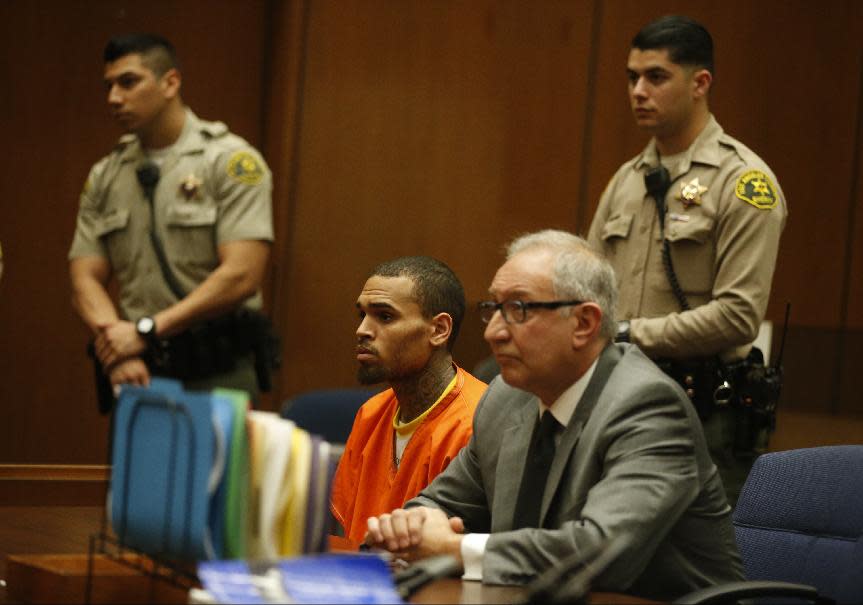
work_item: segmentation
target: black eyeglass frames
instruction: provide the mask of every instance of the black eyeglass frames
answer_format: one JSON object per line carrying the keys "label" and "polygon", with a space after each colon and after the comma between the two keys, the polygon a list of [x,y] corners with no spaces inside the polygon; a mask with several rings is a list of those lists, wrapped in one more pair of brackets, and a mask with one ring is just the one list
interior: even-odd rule
{"label": "black eyeglass frames", "polygon": [[527,302],[518,300],[500,302],[484,301],[477,304],[481,319],[485,323],[489,323],[494,315],[499,309],[506,323],[522,323],[527,319],[527,310],[536,308],[549,309],[557,309],[566,306],[573,306],[582,304],[586,301],[573,300],[551,301],[531,301]]}

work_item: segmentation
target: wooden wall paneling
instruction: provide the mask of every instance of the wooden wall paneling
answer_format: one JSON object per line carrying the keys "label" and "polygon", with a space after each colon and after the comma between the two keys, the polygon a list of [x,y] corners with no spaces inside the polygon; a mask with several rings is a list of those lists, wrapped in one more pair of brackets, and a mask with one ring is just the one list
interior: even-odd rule
{"label": "wooden wall paneling", "polygon": [[[71,237],[77,197],[89,169],[84,154],[97,158],[95,146],[108,147],[110,139],[98,133],[96,125],[102,120],[87,110],[102,99],[99,68],[100,48],[76,37],[67,27],[75,11],[58,4],[0,3],[2,74],[4,85],[1,116],[5,142],[0,157],[4,166],[14,167],[0,183],[0,240],[3,244],[5,270],[0,286],[0,341],[4,347],[0,364],[0,397],[4,417],[0,427],[0,462],[44,461],[63,462],[75,454],[54,450],[49,457],[41,457],[54,443],[82,440],[84,451],[101,442],[91,453],[104,455],[104,439],[100,439],[107,425],[98,419],[84,349],[87,334],[70,308],[66,274],[66,254]],[[74,437],[69,436],[69,427],[77,427]],[[88,422],[77,421],[86,414]]]}
{"label": "wooden wall paneling", "polygon": [[[266,33],[268,45],[264,99],[264,153],[272,160],[273,184],[273,204],[275,239],[271,254],[268,282],[271,295],[266,301],[274,326],[282,338],[285,354],[285,368],[291,361],[292,348],[287,337],[287,326],[291,315],[289,307],[281,302],[290,292],[290,258],[291,244],[297,227],[293,212],[299,164],[297,154],[302,123],[306,58],[307,31],[310,1],[284,3],[276,0],[270,5],[270,20]],[[263,401],[263,407],[277,410],[279,402],[283,400],[281,384],[281,372],[275,372],[273,393]]]}
{"label": "wooden wall paneling", "polygon": [[14,465],[0,464],[0,506],[71,506],[99,506],[104,505],[110,476],[110,467],[105,465]]}
{"label": "wooden wall paneling", "polygon": [[[855,134],[850,125],[856,123],[858,111],[861,25],[858,3],[836,0],[819,5],[799,0],[795,2],[749,3],[735,19],[726,18],[726,34],[735,48],[718,69],[717,108],[730,130],[766,159],[778,176],[791,208],[782,242],[768,316],[775,321],[781,320],[786,300],[792,302],[792,325],[826,328],[839,328],[846,233],[837,233],[837,227],[847,225],[850,199],[848,193],[853,183]],[[828,194],[824,182],[830,182]]]}
{"label": "wooden wall paneling", "polygon": [[[845,254],[854,172],[855,131],[849,125],[857,123],[860,99],[861,33],[860,9],[858,3],[837,0],[821,5],[800,1],[778,5],[755,3],[740,7],[739,19],[725,19],[724,35],[731,41],[733,51],[717,67],[716,109],[726,128],[765,158],[777,174],[789,204],[789,217],[783,237],[767,316],[780,326],[786,301],[791,301],[791,327],[786,345],[783,405],[790,409],[832,411],[840,409],[840,377],[844,287],[847,268]],[[769,33],[761,26],[769,21]],[[719,49],[723,38],[716,36]]]}
{"label": "wooden wall paneling", "polygon": [[863,443],[863,415],[803,412],[780,409],[778,413],[777,423],[778,429],[770,441],[769,447],[770,451],[778,451],[801,448],[834,445],[859,444]]}
{"label": "wooden wall paneling", "polygon": [[[482,297],[500,260],[500,247],[514,233],[549,226],[573,228],[574,200],[578,190],[579,134],[583,128],[584,84],[591,3],[545,3],[541,12],[529,3],[458,2],[311,2],[299,168],[289,257],[291,282],[277,312],[289,314],[283,395],[313,387],[353,385],[355,368],[352,351],[356,326],[354,302],[372,265],[405,254],[431,254],[449,263],[464,281],[471,304]],[[481,342],[481,325],[468,319],[457,351],[468,368],[487,352]],[[465,343],[477,348],[464,353]]]}
{"label": "wooden wall paneling", "polygon": [[[856,52],[858,59],[858,88],[856,125],[855,168],[854,180],[850,195],[848,222],[849,226],[847,246],[849,261],[845,277],[848,281],[844,331],[840,353],[841,369],[839,380],[839,403],[835,410],[840,413],[852,412],[863,418],[863,31],[863,5],[853,4],[852,20],[857,34],[847,39],[855,41],[848,52]],[[858,436],[858,442],[863,443],[863,431]]]}
{"label": "wooden wall paneling", "polygon": [[108,116],[102,84],[102,47],[112,34],[130,31],[157,31],[175,42],[185,72],[184,97],[202,118],[221,119],[255,144],[259,143],[263,2],[207,1],[203,0],[139,2],[107,0],[83,3],[55,2],[0,2],[0,67],[5,85],[0,105],[5,144],[0,159],[10,170],[0,184],[0,234],[5,256],[5,271],[0,286],[0,341],[4,346],[0,371],[0,395],[5,419],[0,425],[0,462],[73,463],[99,463],[105,460],[107,420],[97,416],[91,367],[83,352],[88,334],[70,306],[66,256],[73,232],[79,193],[90,166],[109,150],[120,134]]}
{"label": "wooden wall paneling", "polygon": [[[786,406],[859,410],[860,353],[851,337],[839,356],[842,275],[848,275],[847,328],[861,329],[861,215],[850,211],[860,199],[860,142],[851,126],[860,120],[861,7],[851,0],[700,3],[662,1],[645,6],[632,0],[529,3],[386,2],[184,0],[64,2],[0,2],[0,74],[6,84],[0,99],[0,128],[7,142],[0,154],[8,173],[0,182],[0,239],[7,260],[0,286],[0,399],[5,420],[0,424],[0,463],[101,463],[105,456],[107,421],[95,414],[91,369],[82,351],[88,335],[69,306],[66,255],[74,225],[78,193],[90,165],[108,150],[118,135],[106,113],[100,80],[102,45],[113,32],[157,30],[175,41],[185,69],[184,97],[202,118],[221,119],[262,149],[275,170],[277,236],[268,296],[285,339],[286,365],[281,374],[283,396],[314,386],[353,384],[353,302],[371,265],[400,254],[428,253],[449,262],[464,280],[471,303],[481,298],[500,260],[499,247],[516,232],[550,226],[585,230],[600,192],[616,167],[641,149],[646,138],[633,127],[626,102],[624,68],[630,37],[649,19],[666,12],[688,12],[705,21],[716,37],[718,74],[712,105],[724,126],[764,156],[778,174],[791,204],[769,315],[778,322],[786,299],[795,303],[787,353]],[[456,353],[468,367],[485,352],[479,323],[469,315]],[[310,12],[306,87],[300,87],[297,28],[307,7]],[[841,404],[822,401],[842,358]],[[840,228],[853,218],[850,268],[842,266],[847,234]],[[296,156],[287,139],[297,124],[302,135]],[[297,117],[297,90],[305,90],[305,115]],[[592,132],[587,159],[581,149],[584,132]],[[598,48],[589,48],[594,25],[598,28]],[[591,67],[595,68],[595,87],[585,88]],[[594,108],[590,125],[584,121],[588,105]],[[275,15],[275,30],[264,26]]]}
{"label": "wooden wall paneling", "polygon": [[606,185],[621,164],[639,152],[646,145],[647,137],[635,127],[630,111],[627,93],[626,64],[631,39],[641,26],[653,18],[662,14],[652,4],[601,0],[598,12],[599,18],[597,44],[595,51],[595,87],[587,93],[593,97],[592,135],[588,153],[588,169],[582,177],[588,182],[584,188],[587,197],[581,200],[577,228],[579,233],[586,235],[588,231],[600,197]]}
{"label": "wooden wall paneling", "polygon": [[[830,412],[835,410],[838,405],[837,376],[837,345],[840,341],[840,329],[815,328],[793,325],[789,327],[783,361],[784,375],[780,405],[783,409],[805,412]],[[779,342],[777,334],[774,340],[774,351],[778,351]]]}

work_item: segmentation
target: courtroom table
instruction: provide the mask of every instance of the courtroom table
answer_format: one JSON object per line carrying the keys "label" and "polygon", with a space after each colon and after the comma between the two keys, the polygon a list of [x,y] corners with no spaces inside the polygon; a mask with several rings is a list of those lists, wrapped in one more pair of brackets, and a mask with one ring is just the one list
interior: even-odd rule
{"label": "courtroom table", "polygon": [[[489,585],[474,581],[465,581],[455,578],[448,578],[435,581],[423,587],[409,599],[409,603],[424,604],[440,603],[469,604],[516,603],[524,602],[527,596],[527,591],[524,587]],[[588,603],[599,605],[607,604],[636,605],[648,605],[656,602],[629,595],[615,593],[593,592],[588,596]]]}
{"label": "courtroom table", "polygon": [[[82,603],[88,561],[86,553],[90,535],[100,530],[103,507],[38,507],[0,507],[0,578],[12,580],[10,595],[7,590],[0,581],[0,604],[7,602],[51,602]],[[168,585],[161,582],[155,584],[125,567],[100,558],[96,562],[93,602],[181,602],[186,600]],[[518,603],[526,598],[526,588],[520,587],[485,585],[479,582],[463,581],[457,578],[448,578],[429,583],[412,596],[410,603]],[[630,596],[610,593],[592,593],[588,602],[597,604],[612,603],[646,604],[652,602]],[[349,550],[349,544],[343,544],[341,550]]]}
{"label": "courtroom table", "polygon": [[[515,603],[524,602],[527,596],[527,591],[524,587],[514,586],[489,585],[474,581],[466,581],[456,578],[446,578],[437,580],[423,587],[410,598],[410,603],[474,603],[478,604],[489,603]],[[588,602],[598,604],[647,604],[655,602],[624,594],[599,592],[590,594]],[[356,552],[357,545],[342,537],[329,535],[329,551],[347,553]]]}
{"label": "courtroom table", "polygon": [[441,603],[473,603],[477,604],[490,603],[513,603],[524,602],[527,592],[524,587],[487,585],[474,581],[464,581],[457,578],[446,578],[437,580],[423,587],[409,599],[410,603],[426,604]]}

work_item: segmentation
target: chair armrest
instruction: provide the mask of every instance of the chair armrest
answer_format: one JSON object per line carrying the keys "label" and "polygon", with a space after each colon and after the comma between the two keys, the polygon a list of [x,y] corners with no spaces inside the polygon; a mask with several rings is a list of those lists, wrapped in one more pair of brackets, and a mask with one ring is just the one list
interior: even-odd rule
{"label": "chair armrest", "polygon": [[734,603],[740,599],[762,597],[790,597],[817,603],[832,603],[833,601],[827,598],[819,596],[817,591],[814,587],[806,585],[774,581],[743,581],[723,584],[709,587],[685,595],[674,601],[674,605],[716,605],[728,603]]}

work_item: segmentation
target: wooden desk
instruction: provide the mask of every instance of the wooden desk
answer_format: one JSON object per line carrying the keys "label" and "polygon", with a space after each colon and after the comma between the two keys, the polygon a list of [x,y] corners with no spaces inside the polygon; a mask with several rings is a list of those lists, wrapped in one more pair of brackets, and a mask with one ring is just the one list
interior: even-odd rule
{"label": "wooden desk", "polygon": [[[527,591],[524,587],[487,585],[473,581],[463,581],[457,578],[448,578],[436,581],[423,587],[410,599],[410,603],[451,603],[455,604],[512,603],[523,602],[527,596]],[[648,604],[654,602],[628,595],[613,593],[592,593],[589,598],[589,603],[606,604]],[[331,551],[348,553],[357,551],[357,546],[345,538],[331,535],[329,539],[329,547]]]}
{"label": "wooden desk", "polygon": [[[101,507],[0,507],[0,578],[8,577],[5,572],[9,571],[3,555],[18,554],[10,560],[16,583],[24,580],[28,586],[13,586],[11,594],[33,602],[82,602],[84,577],[86,573],[86,554],[31,557],[19,555],[47,553],[84,553],[87,549],[89,535],[99,530],[102,511]],[[145,601],[178,602],[186,599],[161,583],[156,584],[112,562],[101,560],[97,563],[97,576],[93,594],[94,602]],[[525,600],[526,591],[523,587],[493,586],[451,578],[439,580],[424,587],[411,598],[411,603],[514,603]],[[593,593],[588,600],[592,603],[648,604],[652,602],[630,596],[611,593]],[[49,575],[57,583],[50,589],[53,594],[45,594],[42,580]],[[6,590],[0,586],[0,604],[7,602]]]}
{"label": "wooden desk", "polygon": [[[424,604],[430,603],[477,604],[504,603],[515,603],[524,602],[528,594],[524,587],[483,585],[481,582],[465,581],[455,578],[448,578],[436,581],[422,588],[410,599],[410,603]],[[598,604],[648,605],[656,602],[629,595],[614,593],[596,592],[589,595],[588,602]]]}
{"label": "wooden desk", "polygon": [[528,592],[522,587],[485,585],[480,582],[470,581],[465,581],[455,578],[446,578],[431,583],[425,586],[412,596],[409,602],[418,604],[433,603],[472,603],[476,604],[491,603],[512,603],[523,602]]}

